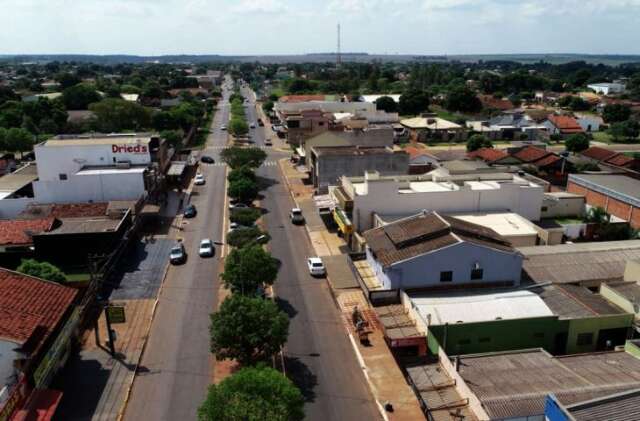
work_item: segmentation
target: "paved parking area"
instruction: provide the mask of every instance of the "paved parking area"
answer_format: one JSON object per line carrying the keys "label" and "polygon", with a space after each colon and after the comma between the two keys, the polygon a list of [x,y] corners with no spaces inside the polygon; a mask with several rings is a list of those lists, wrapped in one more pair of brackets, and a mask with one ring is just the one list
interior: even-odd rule
{"label": "paved parking area", "polygon": [[119,264],[119,269],[115,272],[110,282],[115,287],[110,296],[110,300],[122,300],[151,299],[156,297],[163,278],[165,268],[169,261],[169,252],[175,241],[168,239],[156,239],[149,242],[138,241],[131,246]]}

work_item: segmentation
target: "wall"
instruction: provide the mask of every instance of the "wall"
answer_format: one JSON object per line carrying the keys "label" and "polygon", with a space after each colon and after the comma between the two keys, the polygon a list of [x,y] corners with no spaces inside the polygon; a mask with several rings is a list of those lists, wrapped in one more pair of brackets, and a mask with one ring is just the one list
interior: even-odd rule
{"label": "wall", "polygon": [[637,317],[637,313],[634,307],[633,303],[626,298],[619,294],[606,283],[601,283],[599,291],[600,295],[608,301],[614,304],[622,309],[627,312],[634,313]]}
{"label": "wall", "polygon": [[539,220],[543,196],[543,190],[542,186],[530,187],[523,187],[517,184],[507,183],[501,184],[499,189],[489,190],[471,190],[467,185],[458,190],[417,193],[402,193],[398,191],[399,183],[393,180],[366,180],[366,193],[362,195],[354,195],[353,223],[357,230],[362,231],[373,228],[373,214],[401,214],[418,213],[423,210],[432,210],[444,213],[492,211],[508,211],[516,213],[532,221]]}
{"label": "wall", "polygon": [[321,110],[328,113],[355,113],[359,111],[368,112],[375,112],[376,108],[375,104],[363,102],[349,102],[327,101],[309,101],[305,102],[277,102],[275,105],[275,111],[289,113],[299,112],[303,110]]}
{"label": "wall", "polygon": [[[568,330],[568,321],[560,320],[555,316],[542,317],[507,320],[500,320],[484,322],[430,326],[429,330],[437,339],[440,345],[448,355],[457,355],[514,350],[540,347],[551,353],[556,353],[555,344],[555,334]],[[445,329],[446,331],[446,345],[445,342]]]}
{"label": "wall", "polygon": [[[507,253],[470,243],[464,242],[434,251],[394,265],[384,271],[377,262],[372,266],[387,289],[407,289],[440,286],[508,281],[514,281],[516,285],[520,282],[522,266],[522,255],[515,253]],[[471,280],[471,270],[477,262],[484,271],[482,280]],[[449,283],[440,283],[440,273],[444,271],[453,271],[453,281]],[[383,271],[383,277],[378,274]]]}
{"label": "wall", "polygon": [[314,174],[314,186],[323,189],[330,185],[337,185],[341,176],[363,176],[366,171],[377,170],[383,175],[407,174],[409,166],[409,155],[405,153],[396,153],[389,151],[389,153],[356,155],[351,154],[341,155],[322,155],[315,161],[316,165],[312,170]]}
{"label": "wall", "polygon": [[[14,350],[19,346],[14,342],[0,339],[0,392],[5,385],[13,385],[15,382],[14,375],[16,371],[13,364],[16,359],[20,358],[20,355]],[[0,407],[2,407],[1,402],[0,400]]]}
{"label": "wall", "polygon": [[[84,167],[89,166],[111,166],[117,161],[129,161],[133,165],[148,165],[151,161],[151,156],[147,145],[144,145],[147,151],[146,153],[114,153],[112,150],[112,145],[89,145],[49,147],[41,145],[34,146],[35,157],[38,164],[38,176],[40,181],[55,181],[59,180],[59,174],[66,174],[70,177]],[[114,144],[118,145],[117,140],[114,140]]]}
{"label": "wall", "polygon": [[618,200],[595,191],[593,191],[577,184],[569,180],[566,190],[572,193],[581,194],[586,196],[586,203],[591,206],[604,208],[603,209],[608,213],[626,221],[630,222],[631,227],[635,229],[640,229],[640,209]]}
{"label": "wall", "polygon": [[585,197],[565,198],[561,197],[557,198],[551,195],[544,195],[542,206],[541,215],[542,218],[551,218],[575,216],[579,216],[584,213],[585,205]]}
{"label": "wall", "polygon": [[30,204],[35,203],[35,198],[16,198],[14,199],[8,198],[0,200],[0,219],[11,219],[17,217],[17,215],[24,211]]}
{"label": "wall", "polygon": [[[599,336],[599,331],[603,329],[630,328],[632,324],[634,316],[633,314],[619,314],[621,315],[597,316],[587,318],[573,319],[569,320],[569,326],[567,346],[567,353],[569,354],[595,351]],[[577,336],[582,333],[593,333],[593,344],[580,346],[577,343]]]}
{"label": "wall", "polygon": [[57,180],[53,181],[34,181],[34,192],[37,202],[42,203],[78,203],[90,201],[99,202],[105,202],[113,200],[136,200],[145,194],[144,175],[140,172],[126,172],[118,174],[85,175],[70,176],[68,180],[64,181]]}
{"label": "wall", "polygon": [[624,280],[628,282],[640,282],[640,260],[628,260],[625,267]]}

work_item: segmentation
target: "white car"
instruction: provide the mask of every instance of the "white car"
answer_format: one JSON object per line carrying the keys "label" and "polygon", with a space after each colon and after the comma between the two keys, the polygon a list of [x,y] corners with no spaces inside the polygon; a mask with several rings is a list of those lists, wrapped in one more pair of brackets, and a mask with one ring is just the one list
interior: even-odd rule
{"label": "white car", "polygon": [[170,262],[175,265],[178,264],[184,263],[186,260],[186,253],[184,247],[182,243],[178,243],[173,247],[172,248],[170,252]]}
{"label": "white car", "polygon": [[199,251],[199,255],[202,257],[212,257],[214,254],[214,247],[213,243],[211,239],[204,239],[200,241]]}
{"label": "white car", "polygon": [[251,123],[250,126],[251,129],[255,129],[256,128],[256,124],[255,123]]}
{"label": "white car", "polygon": [[303,223],[305,219],[302,213],[302,210],[298,208],[292,208],[290,212],[290,218],[291,222],[295,224],[299,224]]}
{"label": "white car", "polygon": [[196,175],[194,184],[197,185],[204,185],[206,181],[204,175],[201,173],[197,173]]}
{"label": "white car", "polygon": [[311,257],[307,259],[307,263],[309,271],[312,276],[317,276],[321,277],[326,275],[326,269],[322,261],[319,257]]}
{"label": "white car", "polygon": [[222,125],[220,128],[221,130],[226,131],[227,129],[226,125]]}
{"label": "white car", "polygon": [[228,233],[230,233],[240,228],[240,224],[239,224],[235,222],[231,222],[229,225],[229,228]]}

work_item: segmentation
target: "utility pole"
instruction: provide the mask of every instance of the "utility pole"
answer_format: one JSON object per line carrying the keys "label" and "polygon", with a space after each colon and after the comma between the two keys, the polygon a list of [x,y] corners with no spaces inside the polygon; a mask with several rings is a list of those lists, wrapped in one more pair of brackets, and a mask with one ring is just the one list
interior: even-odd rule
{"label": "utility pole", "polygon": [[341,65],[342,60],[341,59],[341,27],[339,22],[337,25],[337,58],[336,56],[337,62],[338,69]]}

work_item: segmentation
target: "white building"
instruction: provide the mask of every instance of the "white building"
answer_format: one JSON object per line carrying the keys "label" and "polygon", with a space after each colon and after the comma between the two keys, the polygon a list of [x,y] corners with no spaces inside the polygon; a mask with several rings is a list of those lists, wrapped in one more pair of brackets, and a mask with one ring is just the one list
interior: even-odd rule
{"label": "white building", "polygon": [[165,158],[164,148],[159,138],[148,135],[124,134],[126,135],[112,135],[61,137],[53,138],[35,146],[34,150],[38,167],[38,180],[33,183],[35,201],[39,203],[58,203],[103,202],[114,200],[136,200],[146,194],[150,175],[159,168],[153,164]]}
{"label": "white building", "polygon": [[446,178],[430,173],[423,176],[381,176],[375,172],[367,172],[364,177],[341,177],[340,194],[348,198],[352,207],[352,222],[355,230],[362,231],[373,228],[376,214],[388,216],[414,214],[426,209],[446,214],[455,213],[470,213],[492,211],[514,212],[533,222],[540,219],[544,188],[515,174],[501,173],[492,173],[459,175]]}
{"label": "white building", "polygon": [[426,212],[377,228],[366,231],[363,235],[367,242],[366,251],[367,260],[382,287],[387,290],[398,289],[447,289],[461,285],[473,285],[478,287],[519,285],[522,267],[522,255],[510,245],[508,241],[491,229],[433,212]]}
{"label": "white building", "polygon": [[347,102],[337,101],[315,100],[309,100],[311,101],[289,102],[280,101],[276,103],[274,108],[277,114],[283,113],[287,114],[300,112],[304,110],[319,110],[326,113],[346,113],[357,114],[358,112],[371,113],[375,114],[376,108],[375,104],[366,102]]}
{"label": "white building", "polygon": [[626,86],[621,83],[613,82],[615,83],[600,83],[590,84],[586,86],[599,94],[606,95],[621,93],[625,91]]}

